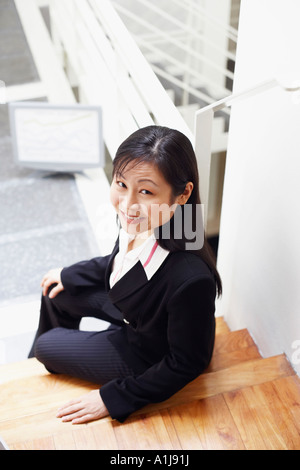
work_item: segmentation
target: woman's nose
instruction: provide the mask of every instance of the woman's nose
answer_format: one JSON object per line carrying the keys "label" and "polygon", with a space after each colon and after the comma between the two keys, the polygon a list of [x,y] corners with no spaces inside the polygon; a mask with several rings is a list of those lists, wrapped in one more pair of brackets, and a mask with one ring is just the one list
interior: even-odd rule
{"label": "woman's nose", "polygon": [[121,199],[119,205],[121,209],[122,210],[128,214],[135,215],[136,212],[139,211],[140,207],[139,203],[138,203],[133,195],[129,195],[122,197],[122,201]]}
{"label": "woman's nose", "polygon": [[140,215],[136,213],[140,211],[140,207],[138,203],[133,202],[129,200],[127,204],[127,209],[126,207],[127,213],[128,214],[135,216],[133,215]]}

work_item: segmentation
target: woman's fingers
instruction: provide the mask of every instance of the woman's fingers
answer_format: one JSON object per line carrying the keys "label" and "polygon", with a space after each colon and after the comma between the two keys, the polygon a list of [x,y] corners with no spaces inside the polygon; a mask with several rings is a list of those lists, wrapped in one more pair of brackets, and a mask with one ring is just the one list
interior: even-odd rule
{"label": "woman's fingers", "polygon": [[60,283],[52,289],[49,295],[49,298],[53,298],[62,291],[64,290],[64,288],[62,284],[63,283]]}
{"label": "woman's fingers", "polygon": [[56,282],[51,279],[47,278],[47,279],[43,281],[42,286],[43,290],[43,294],[44,296],[47,295],[48,290],[51,284],[55,283],[53,282]]}
{"label": "woman's fingers", "polygon": [[56,416],[60,419],[61,417],[63,422],[68,422],[72,421],[74,424],[78,424],[83,423],[89,421],[93,419],[93,417],[86,409],[84,405],[81,401],[71,404],[72,402],[70,404],[66,404],[64,407],[59,410]]}
{"label": "woman's fingers", "polygon": [[95,419],[92,414],[85,414],[82,416],[78,417],[74,417],[74,419],[72,421],[73,424],[81,424],[86,423]]}
{"label": "woman's fingers", "polygon": [[62,418],[62,421],[66,422],[70,421],[74,424],[78,424],[87,422],[107,416],[109,414],[101,398],[98,390],[94,390],[80,397],[67,403],[62,407],[58,410],[57,417]]}
{"label": "woman's fingers", "polygon": [[51,293],[50,297],[53,298],[60,292],[65,289],[64,288],[61,282],[61,278],[60,276],[62,268],[56,268],[58,269],[53,269],[46,273],[42,279],[41,284],[42,289],[43,287],[43,296],[47,295],[48,290],[51,285],[56,284],[58,285],[51,291]]}
{"label": "woman's fingers", "polygon": [[59,408],[57,413],[57,417],[62,417],[66,415],[70,414],[79,409],[82,408],[80,399],[76,399],[70,401],[65,404],[60,408]]}
{"label": "woman's fingers", "polygon": [[85,412],[81,405],[77,404],[72,406],[66,407],[62,410],[57,413],[57,417],[62,419],[62,421],[66,422],[71,421],[76,418],[82,417],[85,413]]}

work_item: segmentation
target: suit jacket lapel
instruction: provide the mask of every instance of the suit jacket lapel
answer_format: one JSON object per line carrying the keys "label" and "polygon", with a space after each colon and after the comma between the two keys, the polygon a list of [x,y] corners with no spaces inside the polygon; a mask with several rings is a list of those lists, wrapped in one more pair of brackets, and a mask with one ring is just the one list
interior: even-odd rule
{"label": "suit jacket lapel", "polygon": [[115,303],[119,301],[123,298],[133,294],[137,290],[147,283],[148,281],[145,271],[140,261],[138,261],[125,275],[121,277],[121,279],[109,290],[108,294],[112,302]]}
{"label": "suit jacket lapel", "polygon": [[111,288],[110,287],[109,281],[112,269],[113,261],[115,257],[119,250],[119,239],[118,239],[113,250],[108,263],[105,275],[105,286],[111,301],[115,303],[121,300],[121,299],[130,295],[147,283],[148,281],[145,271],[140,261],[139,261]]}
{"label": "suit jacket lapel", "polygon": [[107,292],[110,288],[109,283],[110,273],[111,275],[113,261],[115,257],[119,250],[119,238],[118,238],[115,245],[110,257],[108,263],[105,273],[105,287]]}

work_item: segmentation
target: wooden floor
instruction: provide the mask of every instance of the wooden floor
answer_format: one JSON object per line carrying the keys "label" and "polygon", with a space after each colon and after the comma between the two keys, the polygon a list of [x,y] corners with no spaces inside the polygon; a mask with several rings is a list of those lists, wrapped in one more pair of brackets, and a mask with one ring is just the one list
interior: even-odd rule
{"label": "wooden floor", "polygon": [[64,376],[49,375],[35,359],[0,367],[0,401],[1,405],[0,434],[12,450],[32,449],[37,450],[83,449],[138,450],[152,449],[156,450],[223,449],[249,450],[256,449],[300,449],[300,379],[294,372],[284,355],[262,359],[247,330],[230,332],[222,318],[218,318],[215,352],[211,365],[205,373],[167,401],[146,407],[121,424],[108,418],[83,425],[63,423],[55,417],[58,407],[70,399],[96,387],[91,384]]}

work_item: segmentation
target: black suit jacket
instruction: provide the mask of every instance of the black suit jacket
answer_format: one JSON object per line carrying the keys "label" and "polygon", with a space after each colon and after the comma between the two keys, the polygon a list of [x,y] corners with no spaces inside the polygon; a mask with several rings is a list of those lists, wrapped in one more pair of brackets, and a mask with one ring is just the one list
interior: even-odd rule
{"label": "black suit jacket", "polygon": [[104,313],[113,317],[122,327],[112,332],[109,339],[121,352],[124,358],[136,372],[134,376],[113,380],[101,387],[100,394],[112,418],[123,421],[133,412],[150,403],[159,402],[167,399],[203,372],[210,362],[213,350],[215,331],[215,320],[214,316],[216,289],[214,278],[208,267],[197,255],[190,252],[171,252],[149,282],[140,261],[110,289],[109,280],[113,260],[118,250],[118,241],[111,255],[78,263],[62,271],[62,281],[65,288],[75,295],[78,290],[97,285],[108,291],[108,301],[103,307]]}

